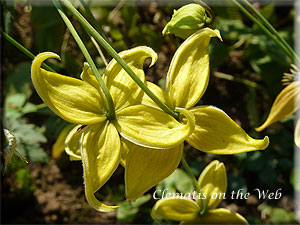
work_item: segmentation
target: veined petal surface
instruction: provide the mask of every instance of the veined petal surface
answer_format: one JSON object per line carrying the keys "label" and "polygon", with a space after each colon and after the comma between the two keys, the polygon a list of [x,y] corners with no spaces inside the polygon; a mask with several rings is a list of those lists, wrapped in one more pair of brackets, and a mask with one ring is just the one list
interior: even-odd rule
{"label": "veined petal surface", "polygon": [[189,111],[194,114],[196,121],[195,129],[193,133],[187,138],[187,142],[192,146],[197,149],[204,152],[215,154],[235,154],[252,151],[265,149],[269,145],[269,140],[267,136],[263,140],[253,139],[224,112],[216,107],[210,106],[202,106],[193,108]]}
{"label": "veined petal surface", "polygon": [[180,112],[185,116],[187,120],[186,124],[179,123],[178,121],[168,114],[156,108],[148,106],[142,105],[136,105],[125,108],[117,113],[117,119],[113,122],[118,130],[122,137],[138,145],[153,148],[168,148],[175,147],[184,141],[187,136],[193,132],[194,128],[194,117],[191,113],[184,109]]}
{"label": "veined petal surface", "polygon": [[209,78],[209,64],[208,45],[211,38],[216,36],[222,39],[218,30],[213,30],[209,28],[204,28],[195,33],[185,40],[177,50],[171,62],[167,76],[167,83],[166,89],[170,97],[171,103],[177,107],[190,108],[196,104],[200,99],[204,93],[207,87]]}
{"label": "veined petal surface", "polygon": [[41,65],[46,59],[51,58],[60,59],[59,56],[54,53],[48,52],[37,55],[33,61],[31,72],[31,76],[34,87],[41,98],[53,112],[65,120],[77,124],[91,124],[100,122],[106,120],[103,100],[96,89],[88,83],[74,78],[47,71],[41,68]]}
{"label": "veined petal surface", "polygon": [[[174,109],[175,107],[176,106],[171,106],[168,94],[167,93],[164,89],[161,88],[157,85],[151,82],[149,82],[147,81],[146,83],[148,87],[160,100],[161,101],[165,104],[171,109]],[[142,100],[142,104],[158,108],[160,109],[158,105],[145,93]]]}
{"label": "veined petal surface", "polygon": [[161,199],[156,202],[156,203],[153,208],[154,213],[158,215],[171,220],[180,221],[190,221],[195,219],[200,210],[200,208],[196,202],[192,200],[188,199]]}
{"label": "veined petal surface", "polygon": [[[104,73],[103,78],[110,92],[115,105],[116,110],[122,109],[128,106],[140,103],[143,95],[143,91],[127,73],[116,60],[113,59],[106,68]],[[152,61],[151,66],[154,64],[157,58],[157,54],[150,48],[145,46],[141,46],[129,50],[123,51],[119,54],[122,58],[143,82],[145,82],[145,77],[143,69],[143,64],[145,59],[151,57]]]}
{"label": "veined petal surface", "polygon": [[84,64],[83,70],[80,76],[80,78],[91,85],[97,89],[100,89],[100,86],[98,82],[89,65],[86,61]]}
{"label": "veined petal surface", "polygon": [[202,172],[198,180],[199,185],[203,193],[206,193],[206,197],[208,209],[213,209],[222,201],[227,189],[227,181],[226,170],[224,164],[219,162],[218,160],[214,160],[207,166],[205,168]]}
{"label": "veined petal surface", "polygon": [[294,113],[300,106],[300,81],[294,81],[283,89],[278,95],[275,100],[272,106],[269,114],[266,120],[260,127],[256,128],[257,131],[261,131],[272,124],[283,119],[288,117]]}
{"label": "veined petal surface", "polygon": [[121,165],[125,168],[126,167],[126,163],[130,150],[128,147],[127,142],[128,142],[125,138],[121,137],[121,157],[120,161]]}
{"label": "veined petal surface", "polygon": [[129,150],[129,154],[126,161],[125,174],[125,182],[126,198],[130,200],[135,200],[152,187],[171,174],[178,166],[180,162],[182,154],[183,148],[183,143],[182,143],[175,147],[168,149],[151,149],[136,145],[128,141],[123,139],[126,145]]}
{"label": "veined petal surface", "polygon": [[71,130],[65,140],[65,152],[70,156],[70,160],[81,160],[81,143],[80,145],[81,138],[83,131],[79,132],[77,131],[83,126],[81,125],[77,125]]}
{"label": "veined petal surface", "polygon": [[108,109],[109,109],[108,103],[107,102],[106,97],[97,80],[95,75],[94,74],[92,70],[87,62],[85,62],[84,65],[83,70],[80,76],[82,80],[83,80],[91,85],[97,89],[100,95],[104,101],[103,102],[105,108]]}
{"label": "veined petal surface", "polygon": [[223,208],[218,208],[220,209],[214,209],[210,210],[202,216],[200,217],[198,217],[192,221],[183,221],[182,224],[248,224],[247,220],[242,216],[239,214]]}
{"label": "veined petal surface", "polygon": [[115,210],[118,206],[108,206],[104,204],[97,200],[94,194],[97,190],[103,186],[112,175],[118,166],[119,165],[121,152],[120,139],[117,131],[113,124],[107,121],[95,125],[91,125],[85,129],[81,139],[81,155],[83,166],[84,173],[85,191],[86,198],[89,204],[97,210],[99,211],[106,212]]}

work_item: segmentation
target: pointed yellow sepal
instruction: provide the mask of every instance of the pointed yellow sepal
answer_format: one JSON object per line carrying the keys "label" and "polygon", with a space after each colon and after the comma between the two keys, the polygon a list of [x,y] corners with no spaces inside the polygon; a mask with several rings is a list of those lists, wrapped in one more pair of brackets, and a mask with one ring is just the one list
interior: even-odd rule
{"label": "pointed yellow sepal", "polygon": [[89,125],[85,128],[82,136],[81,137],[81,155],[83,167],[84,174],[85,194],[87,200],[89,204],[97,210],[103,212],[107,212],[115,210],[119,206],[108,206],[102,203],[95,197],[94,193],[103,186],[112,175],[118,166],[120,161],[121,152],[120,139],[117,131],[115,127],[110,122],[104,122],[96,125]]}
{"label": "pointed yellow sepal", "polygon": [[[218,204],[222,201],[227,189],[227,179],[225,165],[217,160],[214,160],[207,166],[205,168],[202,172],[198,180],[199,185],[201,189],[202,193],[206,193],[206,197],[207,205],[208,209],[212,209],[216,208]],[[197,199],[199,203],[201,199]]]}
{"label": "pointed yellow sepal", "polygon": [[210,106],[193,107],[190,111],[194,114],[196,121],[195,129],[193,133],[187,138],[187,142],[192,146],[197,149],[204,152],[215,154],[235,154],[252,151],[265,149],[269,145],[269,141],[268,136],[261,140],[251,138],[248,134],[229,117],[226,113],[216,107]]}
{"label": "pointed yellow sepal", "polygon": [[128,150],[128,154],[126,162],[125,173],[125,184],[126,198],[129,200],[135,200],[143,194],[152,187],[171,174],[178,166],[180,162],[182,156],[183,148],[183,143],[182,143],[175,147],[167,149],[152,149],[136,145],[126,140],[122,139],[122,141]]}
{"label": "pointed yellow sepal", "polygon": [[265,129],[267,127],[274,123],[290,116],[300,107],[300,82],[298,81],[294,81],[283,89],[278,95],[275,100],[272,106],[269,114],[266,120],[260,127],[256,128],[257,131],[261,131]]}
{"label": "pointed yellow sepal", "polygon": [[[142,90],[116,60],[112,59],[106,68],[104,72],[103,79],[108,88],[114,102],[116,111],[121,110],[131,105],[139,104],[141,101],[144,93]],[[146,58],[151,58],[151,66],[155,63],[157,59],[157,55],[151,48],[144,46],[140,46],[132,49],[123,51],[119,53],[119,55],[135,73],[139,77],[141,81],[145,82],[145,76],[143,68],[143,63]]]}
{"label": "pointed yellow sepal", "polygon": [[208,45],[212,37],[217,37],[221,39],[220,34],[218,30],[213,30],[209,28],[204,28],[192,35],[182,43],[175,53],[174,57],[172,59],[167,75],[166,90],[169,94],[172,105],[179,107],[188,109],[195,105],[199,101],[201,97],[204,93],[207,87],[209,78],[209,64]]}
{"label": "pointed yellow sepal", "polygon": [[44,52],[35,57],[32,64],[31,71],[31,76],[34,87],[41,98],[52,111],[65,120],[75,124],[91,124],[100,122],[106,120],[104,102],[100,96],[98,90],[96,89],[88,83],[74,78],[65,76],[42,69],[41,65],[46,59],[50,58],[61,59],[57,54],[49,52]]}
{"label": "pointed yellow sepal", "polygon": [[138,145],[146,147],[162,149],[175,147],[184,141],[186,137],[190,135],[193,131],[195,122],[194,117],[190,112],[184,109],[177,109],[185,118],[187,122],[183,124],[179,122],[171,116],[160,110],[156,108],[148,106],[142,105],[136,105],[134,106],[128,107],[118,112],[117,119],[113,122],[118,130],[122,137]]}

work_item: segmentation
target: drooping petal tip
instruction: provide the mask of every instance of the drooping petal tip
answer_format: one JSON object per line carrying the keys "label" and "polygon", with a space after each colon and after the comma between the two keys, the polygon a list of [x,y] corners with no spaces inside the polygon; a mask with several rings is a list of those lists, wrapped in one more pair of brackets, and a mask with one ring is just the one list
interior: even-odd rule
{"label": "drooping petal tip", "polygon": [[271,107],[269,114],[266,120],[260,127],[256,128],[256,131],[260,132],[272,124],[286,118],[290,116],[298,110],[300,106],[300,82],[298,81],[294,81],[296,82],[293,82],[287,86],[279,93]]}
{"label": "drooping petal tip", "polygon": [[31,71],[32,82],[36,90],[40,97],[53,112],[68,122],[76,124],[90,124],[100,122],[106,119],[103,100],[96,89],[88,83],[75,78],[66,76],[46,70],[41,68],[42,62],[49,58],[60,58],[56,53],[46,52],[38,55],[33,61]]}
{"label": "drooping petal tip", "polygon": [[223,111],[215,107],[211,106],[202,106],[200,107],[195,107],[190,110],[194,115],[196,119],[195,131],[187,138],[187,142],[193,147],[201,151],[214,154],[235,154],[252,151],[261,150],[265,149],[269,145],[269,140],[267,136],[262,140],[252,138],[237,124]]}

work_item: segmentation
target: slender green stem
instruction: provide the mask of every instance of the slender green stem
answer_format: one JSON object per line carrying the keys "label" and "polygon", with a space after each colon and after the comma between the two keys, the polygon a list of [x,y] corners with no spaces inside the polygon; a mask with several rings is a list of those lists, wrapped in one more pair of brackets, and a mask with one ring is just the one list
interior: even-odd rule
{"label": "slender green stem", "polygon": [[80,0],[80,1],[92,22],[92,23],[96,28],[97,30],[100,34],[105,40],[105,41],[111,45],[111,43],[105,34],[99,23],[98,23],[96,19],[93,15],[88,6],[89,5],[87,5],[85,0]]}
{"label": "slender green stem", "polygon": [[68,0],[61,0],[62,2],[66,7],[79,21],[90,33],[102,46],[122,67],[137,84],[163,111],[169,114],[178,120],[179,120],[179,114],[172,110],[162,102],[158,99],[158,98],[139,78],[134,72],[126,63],[117,53],[111,46],[110,44],[106,42],[102,36],[91,26],[88,22],[74,7]]}
{"label": "slender green stem", "polygon": [[290,53],[290,52],[274,35],[259,21],[244,8],[240,3],[235,0],[232,0],[235,5],[250,19],[261,28],[263,32],[271,38],[286,54],[293,62],[294,60],[294,55]]}
{"label": "slender green stem", "polygon": [[[1,33],[6,40],[10,42],[10,43],[16,47],[22,52],[30,58],[33,59],[35,58],[35,55],[27,49],[21,44],[18,42],[8,34],[6,32],[2,31],[1,32]],[[54,69],[47,65],[48,64],[43,63],[42,65],[44,68],[53,72],[57,72]]]}
{"label": "slender green stem", "polygon": [[93,38],[95,37],[90,36],[92,42],[96,48],[105,65],[106,67],[108,64],[108,63],[99,45],[95,39]]}
{"label": "slender green stem", "polygon": [[244,84],[250,87],[257,88],[263,89],[262,88],[259,84],[258,84],[254,82],[243,78],[239,78],[235,76],[228,74],[216,71],[215,73],[214,71],[214,75],[217,77],[228,80]]}
{"label": "slender green stem", "polygon": [[108,105],[108,111],[107,118],[110,120],[114,120],[116,117],[115,113],[115,109],[113,101],[108,89],[105,84],[101,77],[101,76],[98,70],[86,48],[72,24],[68,18],[63,11],[58,1],[59,0],[52,0],[52,1],[57,9],[62,18],[81,50],[86,59],[90,66],[101,88],[102,89],[107,101]]}
{"label": "slender green stem", "polygon": [[[183,165],[185,169],[188,173],[192,180],[195,188],[196,188],[197,193],[199,193],[202,197],[203,195],[203,194],[200,186],[194,175],[191,170],[187,162],[184,157],[183,155],[181,159],[181,164]],[[200,210],[200,215],[202,215],[206,212],[207,208],[207,202],[206,198],[202,198],[204,199],[201,199],[203,204],[203,207],[201,211]]]}
{"label": "slender green stem", "polygon": [[300,63],[300,59],[288,43],[282,38],[274,27],[266,20],[264,16],[253,7],[247,0],[243,0],[243,1],[246,5],[262,22],[275,36],[287,49],[297,62]]}
{"label": "slender green stem", "polygon": [[108,65],[107,61],[99,45],[92,35],[91,35],[85,27],[83,27],[86,32],[89,36],[92,42],[96,48],[105,65],[106,66]]}

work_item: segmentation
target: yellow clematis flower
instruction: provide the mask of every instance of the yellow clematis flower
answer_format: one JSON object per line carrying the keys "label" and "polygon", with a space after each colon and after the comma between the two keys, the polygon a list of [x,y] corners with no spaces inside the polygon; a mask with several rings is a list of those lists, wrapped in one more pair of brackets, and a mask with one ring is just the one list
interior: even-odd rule
{"label": "yellow clematis flower", "polygon": [[183,198],[173,198],[169,199],[167,198],[158,200],[154,206],[151,214],[153,218],[157,220],[157,215],[161,216],[170,220],[181,221],[181,224],[248,224],[245,218],[239,214],[223,208],[216,208],[222,200],[227,188],[227,183],[226,170],[224,164],[219,162],[218,160],[214,160],[203,170],[198,180],[199,185],[202,191],[202,198],[205,196],[207,203],[206,211],[201,213],[203,201],[200,197],[195,200]]}
{"label": "yellow clematis flower", "polygon": [[[139,86],[135,83],[115,60],[111,61],[104,72],[103,79],[111,95],[115,105],[116,115],[116,119],[111,121],[107,117],[107,103],[94,75],[92,73],[88,65],[84,66],[81,76],[81,80],[47,71],[41,68],[41,65],[46,59],[51,58],[59,59],[59,56],[54,53],[48,52],[39,54],[34,60],[31,68],[32,81],[37,92],[42,99],[52,111],[65,120],[71,123],[78,124],[69,134],[66,139],[66,151],[73,154],[72,159],[76,160],[81,159],[83,165],[85,189],[85,195],[89,204],[97,210],[105,212],[115,210],[118,206],[108,206],[98,201],[94,194],[98,190],[103,186],[117,168],[119,164],[122,152],[122,141],[119,135],[140,145],[155,148],[170,148],[179,144],[194,130],[194,121],[188,112],[182,111],[182,115],[187,115],[186,119],[187,123],[180,123],[169,115],[156,108],[147,106],[141,104],[143,93]],[[151,49],[147,47],[138,47],[130,50],[124,51],[119,54],[127,64],[131,67],[141,80],[145,82],[145,77],[143,69],[143,63],[146,58],[150,57],[152,60],[152,65],[156,61],[157,57],[156,53]]]}
{"label": "yellow clematis flower", "polygon": [[[177,50],[171,62],[169,70],[167,74],[167,84],[166,91],[151,82],[147,82],[148,86],[157,97],[169,107],[176,110],[177,107],[186,110],[196,118],[195,129],[186,139],[189,144],[195,148],[206,153],[219,154],[235,154],[252,151],[265,149],[269,143],[268,136],[261,140],[257,140],[252,138],[228,116],[221,110],[212,106],[194,106],[200,99],[204,93],[208,84],[209,76],[209,64],[208,45],[212,37],[217,37],[221,39],[219,31],[205,28],[188,37]],[[130,183],[126,189],[126,197],[131,200],[138,198],[143,193],[171,174],[177,167],[180,162],[183,150],[183,144],[179,145],[173,149],[168,149],[161,151],[152,151],[146,148],[142,148],[131,143],[125,143],[127,147],[122,156],[122,161],[125,166],[125,183]],[[145,94],[142,104],[155,107],[159,107]],[[136,159],[139,159],[139,164],[136,163]],[[144,181],[141,184],[140,180]]]}

